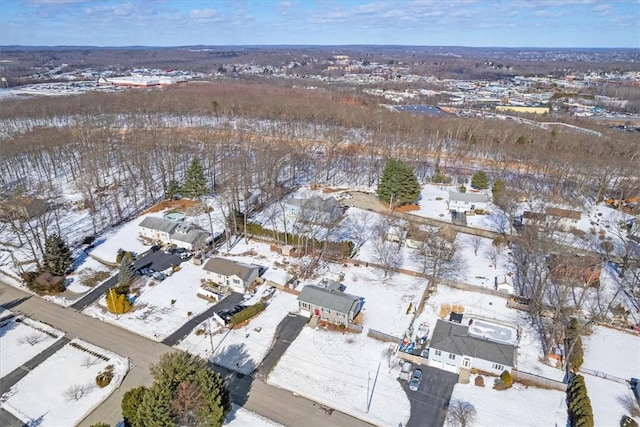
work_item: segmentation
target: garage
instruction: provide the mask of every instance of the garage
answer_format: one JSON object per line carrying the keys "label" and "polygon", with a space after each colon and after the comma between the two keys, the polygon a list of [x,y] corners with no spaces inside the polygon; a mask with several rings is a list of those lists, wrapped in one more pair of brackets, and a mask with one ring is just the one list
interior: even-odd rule
{"label": "garage", "polygon": [[457,373],[457,365],[455,364],[445,363],[443,368],[442,369],[448,372]]}
{"label": "garage", "polygon": [[439,361],[429,360],[429,366],[440,369],[444,369],[443,366],[443,361]]}

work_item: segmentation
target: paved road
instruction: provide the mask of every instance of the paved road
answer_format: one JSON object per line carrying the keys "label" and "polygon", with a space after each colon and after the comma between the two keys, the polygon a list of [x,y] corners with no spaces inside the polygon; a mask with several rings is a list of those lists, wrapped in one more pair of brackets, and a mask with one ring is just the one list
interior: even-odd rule
{"label": "paved road", "polygon": [[234,292],[202,313],[194,317],[161,342],[169,346],[174,346],[185,337],[200,324],[213,315],[214,312],[230,309],[239,304],[243,301],[243,295],[239,293]]}
{"label": "paved road", "polygon": [[402,386],[406,393],[410,401],[411,407],[410,419],[405,427],[421,427],[425,426],[436,427],[442,427],[445,421],[446,411],[454,386],[458,380],[458,375],[435,368],[423,365],[413,366],[422,370],[423,376],[419,389],[415,392],[408,389],[408,382],[402,380]]}
{"label": "paved road", "polygon": [[[134,262],[134,268],[140,269],[145,267],[152,268],[158,271],[164,270],[172,266],[179,265],[182,261],[177,254],[166,254],[163,250],[154,251],[149,250],[138,257]],[[117,285],[118,279],[118,275],[116,274],[106,281],[95,287],[88,293],[71,305],[72,309],[81,310],[105,295],[106,291],[111,287]]]}
{"label": "paved road", "polygon": [[310,319],[299,315],[289,314],[279,324],[276,330],[275,341],[260,364],[257,369],[256,375],[260,378],[266,379],[290,345],[297,337],[304,326]]}
{"label": "paved road", "polygon": [[[76,337],[131,359],[131,369],[120,387],[95,410],[80,423],[80,427],[87,427],[98,422],[107,422],[113,425],[120,421],[122,395],[129,389],[143,385],[151,385],[152,379],[148,370],[149,365],[157,362],[160,354],[176,350],[162,343],[155,342],[126,330],[84,315],[77,311],[62,307],[40,298],[27,298],[29,294],[0,282],[0,306],[10,306],[34,319],[49,324],[66,333],[66,337],[71,339]],[[351,427],[370,427],[370,424],[307,399],[295,396],[290,392],[267,384],[250,376],[241,376],[218,367],[218,371],[226,371],[233,400],[247,409],[287,426],[324,427],[330,426]]]}

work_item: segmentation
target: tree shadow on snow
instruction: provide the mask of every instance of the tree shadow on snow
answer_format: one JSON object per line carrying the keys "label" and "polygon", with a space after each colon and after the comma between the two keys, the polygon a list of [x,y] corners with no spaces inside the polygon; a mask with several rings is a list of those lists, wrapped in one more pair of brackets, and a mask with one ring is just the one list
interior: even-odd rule
{"label": "tree shadow on snow", "polygon": [[255,369],[257,365],[246,350],[244,344],[233,344],[225,347],[220,348],[209,358],[209,362],[213,369],[221,375],[225,380],[233,403],[242,406],[245,404],[248,398],[253,380],[251,374]]}

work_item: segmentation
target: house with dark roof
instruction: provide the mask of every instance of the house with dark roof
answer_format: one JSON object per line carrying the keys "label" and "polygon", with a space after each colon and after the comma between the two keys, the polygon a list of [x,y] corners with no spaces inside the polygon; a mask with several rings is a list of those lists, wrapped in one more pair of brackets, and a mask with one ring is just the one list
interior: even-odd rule
{"label": "house with dark roof", "polygon": [[179,247],[189,250],[201,250],[213,243],[213,235],[194,224],[186,222],[177,222],[158,217],[148,216],[139,225],[139,234],[142,238],[167,244],[174,244]]}
{"label": "house with dark roof", "polygon": [[335,198],[331,197],[326,199],[319,196],[303,199],[291,198],[287,203],[290,212],[298,217],[300,221],[304,222],[321,224],[334,222],[342,216],[344,212],[342,207]]}
{"label": "house with dark roof", "polygon": [[259,277],[260,268],[257,266],[216,257],[210,259],[203,265],[204,279],[219,285],[228,287],[235,292],[245,293],[253,282]]}
{"label": "house with dark roof", "polygon": [[486,210],[489,202],[489,198],[487,194],[481,193],[464,193],[449,191],[449,210],[459,212],[471,212],[477,210],[477,209]]}
{"label": "house with dark roof", "polygon": [[361,310],[364,303],[364,299],[360,297],[342,292],[344,288],[340,283],[330,280],[325,280],[316,285],[306,285],[302,290],[298,296],[299,310],[301,315],[311,318],[314,317],[332,324],[339,325],[347,325],[352,323]]}
{"label": "house with dark roof", "polygon": [[566,231],[571,229],[577,227],[581,219],[581,212],[566,209],[556,208],[548,208],[543,212],[536,212],[524,211],[522,219],[523,224],[528,225],[532,225],[540,227],[557,227]]}
{"label": "house with dark roof", "polygon": [[517,347],[513,345],[494,341],[489,339],[470,335],[468,325],[438,319],[431,340],[428,355],[429,365],[440,369],[458,374],[463,370],[475,369],[499,375],[505,370],[510,371],[516,366]]}

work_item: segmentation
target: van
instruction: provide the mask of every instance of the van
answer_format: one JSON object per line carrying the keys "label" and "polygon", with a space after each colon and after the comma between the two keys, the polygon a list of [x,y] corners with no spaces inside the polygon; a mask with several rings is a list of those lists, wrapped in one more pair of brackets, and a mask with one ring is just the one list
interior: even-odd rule
{"label": "van", "polygon": [[402,364],[400,375],[400,379],[402,380],[409,381],[411,377],[412,369],[412,365],[409,361],[404,361]]}

